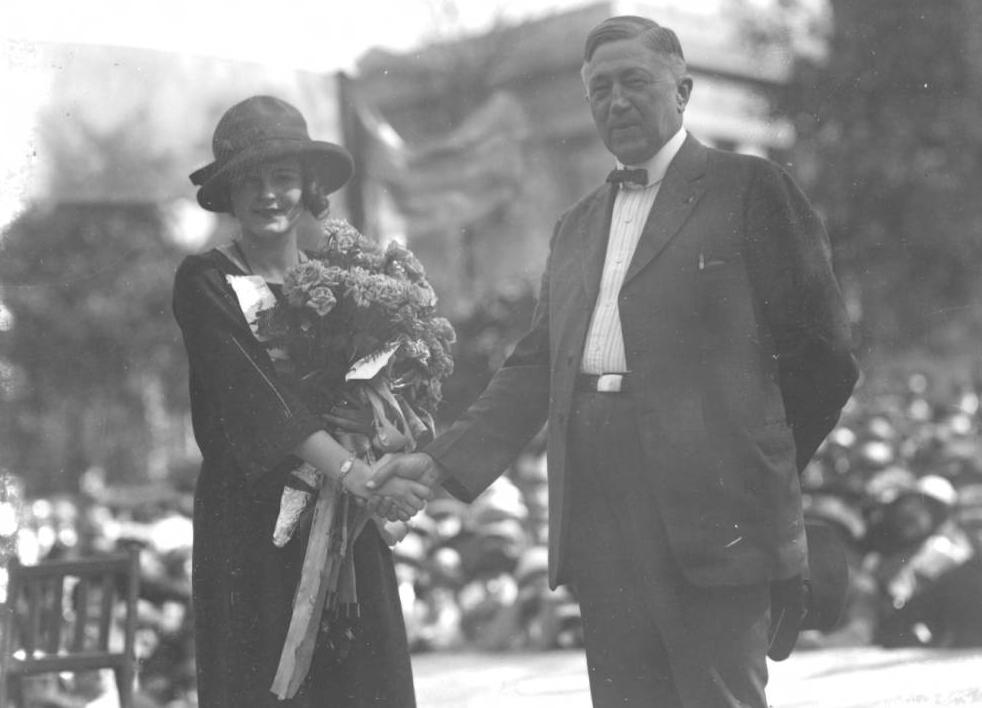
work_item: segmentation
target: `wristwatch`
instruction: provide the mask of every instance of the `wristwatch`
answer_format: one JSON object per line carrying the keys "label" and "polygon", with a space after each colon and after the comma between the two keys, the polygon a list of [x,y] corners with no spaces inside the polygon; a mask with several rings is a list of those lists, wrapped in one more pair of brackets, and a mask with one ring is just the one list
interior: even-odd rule
{"label": "wristwatch", "polygon": [[352,455],[352,456],[344,460],[339,467],[339,472],[338,483],[343,484],[344,479],[353,469],[356,456]]}

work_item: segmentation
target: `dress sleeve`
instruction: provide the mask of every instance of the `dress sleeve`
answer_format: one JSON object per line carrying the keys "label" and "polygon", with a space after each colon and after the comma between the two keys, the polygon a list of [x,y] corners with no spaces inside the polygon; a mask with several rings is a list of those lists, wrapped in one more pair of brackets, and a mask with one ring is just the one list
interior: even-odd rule
{"label": "dress sleeve", "polygon": [[254,337],[225,286],[222,273],[213,266],[192,259],[183,262],[176,275],[173,298],[174,314],[181,329],[189,359],[192,379],[192,407],[196,396],[204,396],[218,421],[217,428],[251,485],[282,461],[299,443],[325,426],[303,402],[294,387],[277,374],[263,345]]}

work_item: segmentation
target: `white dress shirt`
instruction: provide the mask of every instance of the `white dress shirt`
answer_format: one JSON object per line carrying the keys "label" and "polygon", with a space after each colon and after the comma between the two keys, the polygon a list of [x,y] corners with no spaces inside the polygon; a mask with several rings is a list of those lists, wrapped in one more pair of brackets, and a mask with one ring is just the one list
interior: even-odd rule
{"label": "white dress shirt", "polygon": [[618,305],[618,296],[642,231],[669,165],[683,144],[686,136],[685,128],[681,128],[647,163],[630,167],[647,169],[648,182],[646,186],[624,183],[619,186],[613,206],[609,237],[600,287],[587,335],[581,365],[581,372],[589,374],[624,373],[628,372]]}

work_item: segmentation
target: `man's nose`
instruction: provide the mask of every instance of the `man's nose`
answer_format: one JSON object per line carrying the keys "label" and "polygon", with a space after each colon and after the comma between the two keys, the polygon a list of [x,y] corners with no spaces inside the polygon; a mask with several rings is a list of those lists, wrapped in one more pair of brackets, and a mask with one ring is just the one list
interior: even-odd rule
{"label": "man's nose", "polygon": [[623,88],[620,84],[616,83],[611,87],[611,98],[610,103],[611,109],[619,111],[628,108],[630,105]]}

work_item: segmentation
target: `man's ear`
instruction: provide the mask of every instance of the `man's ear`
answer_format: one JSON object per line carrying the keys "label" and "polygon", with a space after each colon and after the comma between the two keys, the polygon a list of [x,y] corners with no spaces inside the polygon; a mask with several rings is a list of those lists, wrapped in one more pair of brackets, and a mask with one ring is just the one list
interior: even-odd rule
{"label": "man's ear", "polygon": [[679,113],[683,113],[690,98],[693,85],[692,77],[686,76],[678,81],[676,98],[677,102],[677,108]]}

